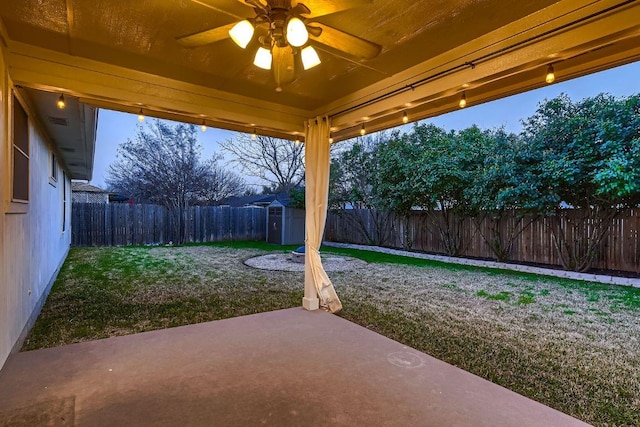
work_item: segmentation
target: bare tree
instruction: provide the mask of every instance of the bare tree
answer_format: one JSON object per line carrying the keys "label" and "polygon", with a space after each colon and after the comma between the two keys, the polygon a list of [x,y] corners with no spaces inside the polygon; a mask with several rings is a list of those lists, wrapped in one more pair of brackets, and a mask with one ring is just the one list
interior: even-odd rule
{"label": "bare tree", "polygon": [[240,166],[243,172],[247,175],[259,178],[268,183],[272,189],[278,191],[289,192],[300,185],[304,179],[304,148],[302,144],[296,145],[292,141],[259,135],[255,140],[245,134],[239,134],[235,137],[221,143],[222,149],[235,157],[231,162]]}
{"label": "bare tree", "polygon": [[[159,204],[168,208],[175,225],[175,242],[183,242],[186,237],[186,208],[199,202],[207,194],[214,198],[211,190],[214,186],[214,179],[223,177],[229,178],[217,164],[215,158],[208,161],[201,161],[201,148],[197,141],[196,126],[179,123],[175,125],[158,120],[152,120],[145,126],[139,127],[135,137],[119,145],[117,159],[110,165],[106,182],[110,189],[133,198],[138,201]],[[232,176],[231,181],[239,179]]]}
{"label": "bare tree", "polygon": [[243,178],[233,172],[226,169],[216,163],[218,159],[213,159],[210,163],[209,173],[203,184],[201,193],[198,198],[198,203],[205,205],[218,205],[222,201],[231,197],[240,196],[246,193],[249,189]]}

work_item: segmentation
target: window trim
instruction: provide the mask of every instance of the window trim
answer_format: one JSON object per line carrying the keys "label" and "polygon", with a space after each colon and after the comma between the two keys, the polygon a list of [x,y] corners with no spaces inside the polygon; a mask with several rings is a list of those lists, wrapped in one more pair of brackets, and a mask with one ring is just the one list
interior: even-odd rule
{"label": "window trim", "polygon": [[[24,101],[16,90],[12,88],[7,99],[7,109],[6,120],[8,131],[7,143],[10,157],[9,163],[7,197],[8,201],[6,211],[7,214],[24,214],[28,213],[30,200],[15,199],[13,193],[15,163],[14,148],[16,148],[28,159],[28,172],[27,177],[28,195],[30,198],[31,168],[31,120],[29,112]],[[27,154],[21,149],[14,144],[15,131],[14,126],[14,116],[15,104],[13,103],[17,103],[25,113],[27,121],[27,141],[29,154]]]}
{"label": "window trim", "polygon": [[49,163],[49,184],[53,186],[53,187],[57,187],[58,179],[58,166],[56,154],[54,150],[50,150]]}
{"label": "window trim", "polygon": [[63,169],[62,174],[62,233],[64,234],[67,229],[67,206],[68,202],[67,193],[68,189],[66,172]]}

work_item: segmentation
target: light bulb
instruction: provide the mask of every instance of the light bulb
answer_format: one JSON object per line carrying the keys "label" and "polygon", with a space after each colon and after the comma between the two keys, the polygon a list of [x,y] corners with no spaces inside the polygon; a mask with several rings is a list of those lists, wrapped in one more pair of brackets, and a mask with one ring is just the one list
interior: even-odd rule
{"label": "light bulb", "polygon": [[334,141],[332,137],[332,135],[330,132],[329,139],[329,143],[332,144],[333,144]]}
{"label": "light bulb", "polygon": [[62,93],[58,99],[56,104],[59,109],[64,109],[66,106],[65,100],[63,95]]}
{"label": "light bulb", "polygon": [[254,28],[249,20],[244,20],[239,22],[229,31],[229,35],[234,42],[240,47],[244,49],[248,45],[252,38],[254,33]]}
{"label": "light bulb", "polygon": [[295,145],[298,146],[300,145],[300,140],[298,139],[297,138],[294,142]]}
{"label": "light bulb", "polygon": [[138,120],[139,122],[143,122],[145,118],[144,114],[142,109],[140,109],[138,116]]}
{"label": "light bulb", "polygon": [[201,127],[202,132],[204,132],[208,129],[207,128],[205,121],[203,120]]}
{"label": "light bulb", "polygon": [[257,138],[256,130],[255,127],[251,136],[251,140],[256,140]]}
{"label": "light bulb", "polygon": [[254,65],[260,68],[267,70],[271,70],[272,60],[272,56],[271,52],[267,49],[260,47],[256,53],[254,60]]}
{"label": "light bulb", "polygon": [[365,129],[365,125],[363,123],[362,126],[360,130],[360,135],[363,136],[365,135],[366,131]]}
{"label": "light bulb", "polygon": [[547,72],[545,80],[549,84],[553,83],[555,80],[554,68],[553,67],[550,63],[547,69]]}
{"label": "light bulb", "polygon": [[402,122],[405,124],[407,124],[409,120],[407,112],[406,111],[403,113]]}
{"label": "light bulb", "polygon": [[301,47],[307,42],[309,37],[308,32],[304,23],[300,19],[296,17],[292,17],[287,24],[286,34],[286,38],[288,42],[291,46],[297,47]]}
{"label": "light bulb", "polygon": [[311,46],[307,46],[306,48],[302,49],[301,54],[302,61],[304,70],[307,70],[316,66],[321,63],[320,59],[315,49]]}
{"label": "light bulb", "polygon": [[466,98],[466,94],[463,90],[459,103],[459,107],[462,108],[464,108],[467,104]]}

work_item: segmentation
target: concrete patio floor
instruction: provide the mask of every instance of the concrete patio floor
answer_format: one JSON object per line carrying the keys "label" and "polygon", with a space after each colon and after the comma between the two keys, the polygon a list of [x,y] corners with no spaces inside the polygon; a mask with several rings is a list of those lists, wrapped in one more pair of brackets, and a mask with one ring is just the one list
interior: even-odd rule
{"label": "concrete patio floor", "polygon": [[331,314],[294,308],[285,310],[16,354],[12,355],[0,373],[0,426],[252,426],[256,425],[295,426],[347,425],[352,426],[580,426],[586,424],[545,406]]}

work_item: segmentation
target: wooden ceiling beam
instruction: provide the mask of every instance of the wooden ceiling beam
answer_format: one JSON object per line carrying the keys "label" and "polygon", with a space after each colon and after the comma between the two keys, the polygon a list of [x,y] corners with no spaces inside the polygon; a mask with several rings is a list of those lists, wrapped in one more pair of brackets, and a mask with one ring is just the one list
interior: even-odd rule
{"label": "wooden ceiling beam", "polygon": [[[498,81],[510,90],[504,92],[503,97],[545,85],[544,76],[546,64],[553,63],[562,70],[562,62],[572,61],[572,77],[584,75],[618,64],[630,62],[638,59],[637,49],[632,48],[640,37],[640,3],[629,3],[598,15],[598,10],[607,11],[605,6],[613,7],[615,2],[603,2],[597,6],[605,9],[583,8],[573,14],[567,13],[560,19],[553,19],[555,28],[550,23],[535,25],[530,16],[525,19],[525,24],[533,27],[528,32],[521,28],[519,32],[514,28],[496,30],[496,34],[513,35],[498,42],[495,33],[486,36],[494,41],[490,47],[479,48],[478,44],[487,46],[488,40],[478,40],[425,62],[401,75],[397,75],[335,104],[325,113],[332,117],[332,126],[339,139],[356,136],[363,121],[369,129],[383,129],[391,123],[399,124],[395,117],[399,111],[409,108],[415,109],[442,97],[458,96],[463,90],[472,91],[478,100],[496,99],[495,93],[487,88],[487,94],[483,94],[483,86]],[[420,107],[420,115],[414,114],[413,119],[433,116],[442,110],[427,107]],[[538,68],[541,78],[535,82],[530,82],[526,76]],[[548,10],[540,11],[542,19],[547,17]],[[578,25],[568,25],[582,18]],[[509,26],[517,26],[517,21]],[[493,56],[489,48],[496,52]]]}
{"label": "wooden ceiling beam", "polygon": [[262,134],[289,139],[294,139],[304,134],[304,121],[310,116],[308,112],[293,108],[149,74],[16,42],[10,42],[6,57],[12,79],[16,84],[37,89],[69,93],[92,105],[128,112],[136,112],[142,107],[148,115],[183,121],[208,119],[220,128],[239,131],[252,132],[254,128],[262,130]]}

